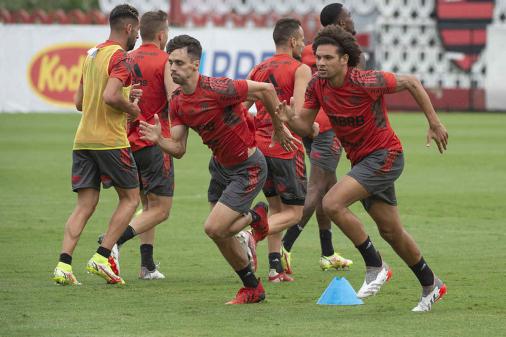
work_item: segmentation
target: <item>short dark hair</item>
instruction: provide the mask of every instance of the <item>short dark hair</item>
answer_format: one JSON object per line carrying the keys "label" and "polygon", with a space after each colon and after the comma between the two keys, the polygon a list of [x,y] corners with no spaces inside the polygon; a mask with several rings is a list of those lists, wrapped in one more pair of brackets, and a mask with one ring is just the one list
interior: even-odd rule
{"label": "short dark hair", "polygon": [[353,67],[357,65],[360,60],[361,50],[354,36],[339,26],[334,25],[330,25],[325,27],[318,32],[312,47],[315,54],[318,46],[328,44],[336,46],[338,50],[338,54],[342,55],[347,54],[349,57],[348,61],[348,65]]}
{"label": "short dark hair", "polygon": [[109,23],[111,28],[118,28],[119,24],[125,19],[132,19],[138,21],[139,19],[139,13],[137,9],[132,6],[128,4],[122,4],[113,8],[109,16]]}
{"label": "short dark hair", "polygon": [[143,14],[140,21],[140,34],[143,41],[146,40],[150,41],[155,39],[157,33],[159,32],[167,26],[167,13],[161,10],[156,11],[150,11]]}
{"label": "short dark hair", "polygon": [[320,22],[323,27],[333,24],[337,24],[339,19],[339,17],[344,6],[340,3],[333,3],[324,7],[321,12],[320,17]]}
{"label": "short dark hair", "polygon": [[281,45],[288,42],[289,38],[294,36],[295,33],[298,32],[301,26],[301,22],[299,20],[292,18],[282,18],[276,22],[275,27],[273,33],[273,38],[276,46]]}
{"label": "short dark hair", "polygon": [[200,59],[202,54],[202,48],[200,42],[196,39],[188,35],[178,35],[169,41],[166,48],[167,53],[171,53],[175,50],[187,47],[187,53],[195,59]]}

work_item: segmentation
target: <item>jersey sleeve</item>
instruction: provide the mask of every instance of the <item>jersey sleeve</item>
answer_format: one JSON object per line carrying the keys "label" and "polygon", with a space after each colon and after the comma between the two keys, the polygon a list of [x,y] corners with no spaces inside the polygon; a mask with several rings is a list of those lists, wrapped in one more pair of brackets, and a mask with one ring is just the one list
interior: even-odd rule
{"label": "jersey sleeve", "polygon": [[308,83],[305,94],[305,99],[303,107],[306,109],[317,110],[320,108],[320,102],[317,96],[317,89],[316,85],[318,81],[316,76],[315,75],[309,83]]}
{"label": "jersey sleeve", "polygon": [[109,77],[119,79],[123,84],[123,86],[129,86],[131,83],[131,72],[130,68],[131,68],[127,55],[127,53],[122,50],[117,50],[113,55],[110,60],[109,65]]}
{"label": "jersey sleeve", "polygon": [[173,127],[179,125],[185,125],[181,119],[180,113],[177,104],[177,100],[174,96],[170,101],[169,106],[170,126]]}
{"label": "jersey sleeve", "polygon": [[215,93],[216,93],[218,102],[220,102],[221,106],[225,106],[236,105],[241,103],[247,100],[248,94],[248,85],[246,80],[233,80],[228,78],[226,79],[220,79],[220,83],[215,83],[220,86],[222,90],[216,90]]}
{"label": "jersey sleeve", "polygon": [[375,100],[381,96],[385,94],[394,93],[396,89],[397,82],[395,74],[390,72],[382,71],[367,71],[367,74],[363,78],[361,85],[371,98]]}

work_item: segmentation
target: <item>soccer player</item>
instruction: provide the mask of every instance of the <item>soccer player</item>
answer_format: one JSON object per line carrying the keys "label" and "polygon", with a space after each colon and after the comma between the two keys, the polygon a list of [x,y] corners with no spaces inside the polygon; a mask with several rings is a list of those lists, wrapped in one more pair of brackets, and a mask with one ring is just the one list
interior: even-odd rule
{"label": "soccer player", "polygon": [[261,239],[268,233],[267,215],[263,208],[250,209],[251,204],[265,182],[267,170],[264,155],[256,148],[253,127],[246,117],[247,112],[241,102],[261,100],[273,117],[274,130],[273,141],[279,142],[287,149],[293,148],[293,137],[284,125],[274,115],[279,100],[272,84],[243,80],[233,80],[226,78],[215,78],[199,75],[199,68],[202,49],[199,41],[187,35],[180,35],[170,40],[167,49],[172,79],[175,83],[181,85],[174,92],[170,100],[171,138],[162,137],[158,119],[155,114],[155,126],[141,121],[141,131],[144,135],[143,139],[156,143],[166,152],[180,159],[185,153],[189,126],[195,130],[213,153],[213,162],[219,175],[221,195],[205,222],[204,229],[207,235],[215,242],[222,254],[241,279],[244,286],[228,304],[260,303],[265,297],[265,292],[261,282],[256,278],[246,253],[235,235],[249,224]]}
{"label": "soccer player", "polygon": [[[261,101],[256,102],[257,113],[255,117],[255,136],[258,147],[265,156],[268,170],[268,175],[263,190],[269,204],[269,233],[268,238],[269,282],[289,282],[294,280],[284,273],[281,261],[281,237],[284,230],[295,224],[301,219],[306,193],[306,177],[304,155],[302,143],[294,150],[287,151],[278,144],[271,146],[271,139],[273,131],[272,118]],[[296,108],[301,108],[304,102],[304,94],[308,83],[311,78],[311,69],[294,58],[300,58],[304,45],[304,33],[299,21],[292,18],[284,18],[277,21],[273,33],[273,37],[276,49],[275,55],[258,64],[249,74],[248,79],[260,82],[268,82],[273,84],[280,101],[289,100],[293,95],[295,102]]]}
{"label": "soccer player", "polygon": [[143,91],[143,95],[138,104],[141,111],[139,118],[129,124],[128,131],[128,137],[139,173],[143,211],[135,217],[118,241],[118,248],[139,233],[140,240],[141,266],[139,278],[146,280],[166,278],[157,268],[153,259],[153,247],[155,231],[154,227],[167,219],[171,208],[174,189],[174,171],[172,158],[153,143],[140,139],[139,128],[140,120],[153,123],[153,117],[156,113],[161,119],[162,134],[166,137],[170,137],[168,109],[168,96],[173,90],[175,86],[170,75],[168,56],[164,51],[168,40],[168,29],[167,14],[162,11],[151,11],[142,15],[140,22],[140,33],[142,40],[142,46],[128,54],[132,69],[133,82],[140,85]]}
{"label": "soccer player", "polygon": [[64,236],[60,258],[54,272],[53,280],[62,285],[79,284],[72,271],[72,254],[78,242],[81,233],[98,203],[100,192],[100,183],[106,188],[114,186],[118,195],[119,203],[111,218],[107,231],[97,251],[87,263],[87,271],[102,277],[109,283],[125,283],[115,271],[114,261],[110,259],[111,249],[125,229],[133,215],[139,202],[139,194],[137,170],[130,148],[125,127],[128,118],[135,119],[139,115],[140,110],[132,95],[126,97],[123,89],[131,85],[131,76],[126,51],[133,49],[137,40],[139,27],[138,12],[134,7],[125,4],[117,6],[111,11],[109,19],[111,31],[108,40],[89,50],[83,66],[82,79],[75,98],[76,109],[83,112],[73,145],[72,188],[77,194],[77,203],[65,226]]}
{"label": "soccer player", "polygon": [[377,226],[381,235],[412,270],[422,286],[422,297],[412,311],[429,311],[434,303],[446,293],[446,286],[433,272],[422,256],[417,244],[404,228],[400,220],[395,193],[394,182],[401,174],[404,163],[402,145],[389,123],[383,96],[387,94],[407,90],[421,107],[428,121],[427,143],[434,139],[441,154],[447,148],[448,133],[435,112],[428,96],[419,80],[410,75],[401,75],[380,71],[364,71],[356,68],[361,51],[353,35],[332,24],[322,29],[318,34],[313,45],[317,61],[318,74],[313,77],[307,88],[304,107],[296,112],[292,101],[290,110],[285,102],[278,107],[277,112],[281,119],[287,122],[293,130],[303,136],[312,132],[311,126],[320,107],[325,111],[352,164],[352,169],[333,186],[323,199],[323,210],[355,245],[363,257],[366,267],[365,281],[357,294],[361,299],[376,294],[384,283],[390,279],[392,271],[375,248],[360,220],[349,210],[349,206],[360,200]]}
{"label": "soccer player", "polygon": [[[322,270],[347,268],[352,265],[352,261],[343,257],[339,253],[335,252],[332,241],[331,221],[324,213],[322,207],[322,198],[337,181],[336,170],[342,151],[341,143],[335,134],[328,118],[324,111],[320,108],[315,120],[319,125],[319,134],[314,137],[304,137],[303,142],[310,160],[310,174],[308,184],[308,191],[301,221],[287,230],[283,238],[282,255],[282,262],[285,272],[289,274],[293,272],[291,261],[291,253],[293,245],[308,222],[315,212],[318,225],[321,249],[320,266]],[[350,12],[339,3],[332,3],[323,8],[320,15],[320,21],[323,27],[333,24],[337,25],[354,35],[356,33]],[[313,74],[316,73],[316,60],[311,43],[304,48],[301,61],[311,67]],[[357,68],[365,69],[365,59],[362,53]]]}

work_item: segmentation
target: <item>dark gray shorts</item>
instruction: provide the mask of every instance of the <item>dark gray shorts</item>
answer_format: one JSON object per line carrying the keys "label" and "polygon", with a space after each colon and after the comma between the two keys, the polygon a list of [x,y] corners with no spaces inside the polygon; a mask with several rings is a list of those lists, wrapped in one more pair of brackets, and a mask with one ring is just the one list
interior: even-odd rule
{"label": "dark gray shorts", "polygon": [[100,182],[105,189],[113,186],[125,189],[137,188],[139,183],[136,165],[130,148],[121,148],[123,149],[101,150],[73,150],[72,179],[72,188],[75,193],[80,189],[89,188],[100,190]]}
{"label": "dark gray shorts", "polygon": [[361,201],[367,211],[375,200],[380,200],[391,205],[397,205],[394,182],[402,173],[404,165],[404,160],[403,153],[398,151],[389,151],[385,149],[376,151],[364,158],[358,163],[354,165],[348,175],[357,180],[371,195],[367,198]]}
{"label": "dark gray shorts", "polygon": [[303,141],[305,148],[310,160],[311,164],[318,166],[326,171],[335,172],[342,152],[342,148],[340,143],[333,130],[329,130],[319,134],[314,138],[304,137]]}
{"label": "dark gray shorts", "polygon": [[144,194],[152,193],[159,196],[165,196],[172,197],[174,193],[174,170],[172,157],[164,152],[157,146],[148,146],[132,153],[133,154],[138,170],[140,182],[140,187]]}
{"label": "dark gray shorts", "polygon": [[304,205],[307,188],[306,170],[303,152],[299,151],[293,159],[283,159],[271,157],[266,157],[268,171],[266,181],[263,187],[263,192],[266,197],[272,197],[278,195],[283,203],[289,205]]}
{"label": "dark gray shorts", "polygon": [[226,205],[235,211],[244,214],[248,212],[254,199],[259,193],[266,180],[267,174],[267,167],[264,155],[257,149],[253,155],[243,162],[237,165],[228,168],[224,167],[212,157],[209,164],[209,171],[211,175],[211,179],[208,191],[208,201],[212,203],[220,202]]}

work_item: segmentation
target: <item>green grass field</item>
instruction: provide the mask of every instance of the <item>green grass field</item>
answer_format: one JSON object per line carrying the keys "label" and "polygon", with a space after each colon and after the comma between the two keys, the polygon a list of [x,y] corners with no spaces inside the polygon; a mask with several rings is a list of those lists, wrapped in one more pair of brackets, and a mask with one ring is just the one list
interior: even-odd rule
{"label": "green grass field", "polygon": [[[427,314],[410,313],[421,292],[416,278],[380,237],[374,225],[359,206],[352,208],[364,221],[375,244],[394,269],[394,276],[378,295],[358,307],[316,306],[316,301],[334,276],[345,276],[356,290],[363,282],[364,266],[358,251],[334,228],[334,244],[342,254],[354,260],[355,264],[350,272],[321,272],[318,266],[320,248],[314,218],[293,249],[296,282],[289,284],[265,284],[268,298],[260,305],[227,306],[223,303],[232,298],[241,283],[203,231],[202,225],[208,211],[206,195],[208,179],[207,164],[209,153],[195,134],[190,135],[188,152],[182,160],[176,161],[176,194],[170,219],[158,227],[155,255],[167,277],[164,281],[147,282],[136,279],[140,262],[138,240],[132,240],[122,248],[122,272],[127,283],[124,287],[106,285],[103,280],[85,273],[85,264],[97,247],[96,238],[104,230],[116,202],[114,190],[103,191],[98,209],[85,229],[74,255],[74,271],[83,285],[79,287],[58,287],[50,279],[59,254],[64,224],[74,205],[75,196],[70,189],[71,148],[79,114],[0,114],[0,268],[0,336],[389,336],[505,336],[506,216],[506,114],[443,114],[441,118],[449,130],[450,140],[448,152],[441,156],[434,146],[429,150],[424,146],[426,123],[422,114],[391,114],[392,123],[404,144],[406,164],[404,172],[396,186],[403,221],[420,246],[427,261],[448,286],[448,295]],[[259,274],[265,281],[268,269],[266,247],[263,242],[259,247]],[[343,158],[339,168],[340,176],[348,170],[349,163]]]}

